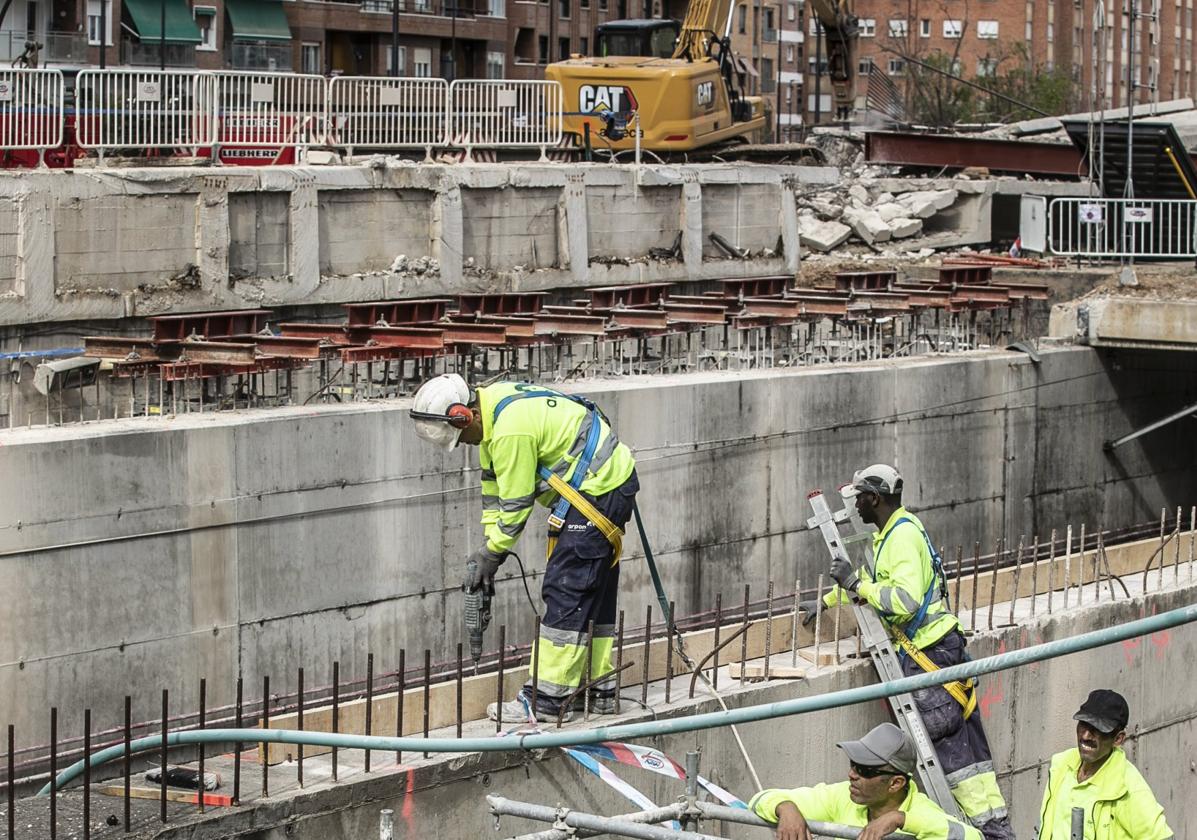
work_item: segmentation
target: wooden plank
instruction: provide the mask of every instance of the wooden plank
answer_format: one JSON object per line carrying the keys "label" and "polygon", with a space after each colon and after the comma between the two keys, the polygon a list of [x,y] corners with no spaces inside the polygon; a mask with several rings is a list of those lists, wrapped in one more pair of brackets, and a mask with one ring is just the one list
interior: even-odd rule
{"label": "wooden plank", "polygon": [[[780,664],[771,660],[769,670],[769,679],[802,679],[812,670],[811,666],[804,663],[794,666],[788,664]],[[743,679],[754,681],[764,679],[764,659],[746,663],[742,670],[738,661],[729,664],[729,674],[732,679],[741,679],[741,671],[743,671]]]}
{"label": "wooden plank", "polygon": [[[166,797],[168,801],[197,805],[198,792],[168,787],[166,791]],[[130,797],[134,799],[159,800],[161,796],[161,787],[150,787],[130,786]],[[204,804],[219,807],[232,807],[232,795],[208,793],[207,791],[204,795]],[[92,787],[94,791],[102,795],[123,798],[124,794],[123,785],[101,785]]]}

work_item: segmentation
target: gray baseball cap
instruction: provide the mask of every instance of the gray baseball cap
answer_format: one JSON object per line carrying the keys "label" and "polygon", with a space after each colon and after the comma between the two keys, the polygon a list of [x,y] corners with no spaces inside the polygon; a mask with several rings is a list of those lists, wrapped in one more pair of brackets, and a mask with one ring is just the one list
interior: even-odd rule
{"label": "gray baseball cap", "polygon": [[892,723],[882,723],[858,740],[841,742],[836,745],[847,754],[849,760],[859,765],[870,767],[890,766],[907,775],[913,775],[917,767],[917,759],[914,745],[910,738]]}
{"label": "gray baseball cap", "polygon": [[849,489],[842,491],[844,497],[854,497],[863,492],[875,493],[885,495],[900,493],[903,487],[903,480],[896,468],[885,464],[875,464],[857,471],[854,475]]}

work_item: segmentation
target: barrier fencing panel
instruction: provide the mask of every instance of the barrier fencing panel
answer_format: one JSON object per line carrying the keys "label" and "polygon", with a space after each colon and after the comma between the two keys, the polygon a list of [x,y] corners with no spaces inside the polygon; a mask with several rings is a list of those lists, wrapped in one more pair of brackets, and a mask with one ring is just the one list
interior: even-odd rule
{"label": "barrier fencing panel", "polygon": [[60,146],[63,141],[64,113],[64,83],[61,71],[44,69],[0,69],[0,150],[35,150],[42,151]]}
{"label": "barrier fencing panel", "polygon": [[328,145],[348,148],[351,155],[354,148],[426,148],[444,145],[448,131],[449,107],[449,84],[445,79],[341,76],[330,80],[328,98]]}
{"label": "barrier fencing panel", "polygon": [[1118,199],[1063,197],[1051,199],[1048,211],[1048,247],[1052,253],[1063,256],[1101,257],[1190,258],[1197,257],[1197,201],[1168,199]]}
{"label": "barrier fencing panel", "polygon": [[81,147],[105,151],[127,148],[132,149],[189,147],[193,150],[214,143],[216,136],[214,116],[210,108],[212,77],[201,71],[81,70],[76,77],[76,140]]}
{"label": "barrier fencing panel", "polygon": [[219,146],[258,148],[295,148],[322,144],[325,136],[326,80],[320,75],[221,71],[210,74],[214,80],[214,108],[219,124],[216,141]]}
{"label": "barrier fencing panel", "polygon": [[560,83],[549,81],[473,80],[456,80],[450,85],[451,125],[448,145],[470,147],[541,147],[556,146],[562,139],[563,94]]}

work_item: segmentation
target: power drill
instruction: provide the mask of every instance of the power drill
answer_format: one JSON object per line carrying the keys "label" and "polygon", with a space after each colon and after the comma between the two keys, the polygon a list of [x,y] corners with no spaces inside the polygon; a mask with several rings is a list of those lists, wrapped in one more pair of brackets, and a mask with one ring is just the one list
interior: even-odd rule
{"label": "power drill", "polygon": [[469,636],[470,653],[474,663],[474,672],[477,673],[482,651],[483,635],[491,619],[491,606],[492,592],[486,584],[471,592],[468,584],[473,578],[478,564],[471,558],[467,564],[463,589],[465,593],[464,620]]}

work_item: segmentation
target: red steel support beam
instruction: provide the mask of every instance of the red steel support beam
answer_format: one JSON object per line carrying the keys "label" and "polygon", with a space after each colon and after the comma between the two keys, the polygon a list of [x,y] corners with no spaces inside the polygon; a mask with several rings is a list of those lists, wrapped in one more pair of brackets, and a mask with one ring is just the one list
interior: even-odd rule
{"label": "red steel support beam", "polygon": [[871,163],[931,167],[985,167],[991,170],[1080,178],[1085,175],[1080,154],[1073,145],[1012,140],[898,132],[867,132],[865,138],[865,161]]}

